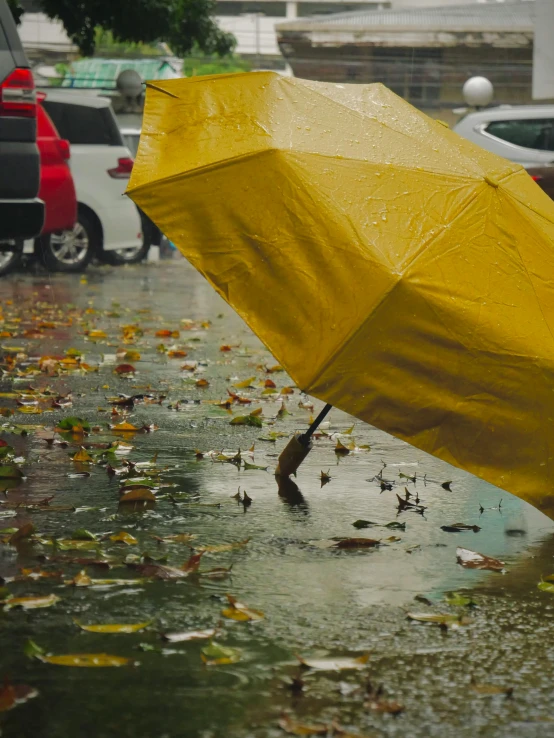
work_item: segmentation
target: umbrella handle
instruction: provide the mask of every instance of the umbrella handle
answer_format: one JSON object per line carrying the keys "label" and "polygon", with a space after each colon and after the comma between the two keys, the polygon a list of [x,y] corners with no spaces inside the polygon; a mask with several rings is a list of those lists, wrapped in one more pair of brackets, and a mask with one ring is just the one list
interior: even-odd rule
{"label": "umbrella handle", "polygon": [[319,426],[323,421],[332,408],[332,404],[326,404],[325,406],[305,433],[297,437],[297,439],[303,446],[307,447],[310,445],[312,436]]}

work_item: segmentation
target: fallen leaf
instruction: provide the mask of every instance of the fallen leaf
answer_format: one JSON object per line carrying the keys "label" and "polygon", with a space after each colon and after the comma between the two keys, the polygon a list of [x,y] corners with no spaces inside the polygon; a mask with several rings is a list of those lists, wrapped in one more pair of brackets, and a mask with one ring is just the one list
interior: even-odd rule
{"label": "fallen leaf", "polygon": [[123,489],[122,493],[119,499],[120,504],[132,503],[141,501],[144,502],[156,502],[156,495],[147,487],[135,487],[127,490]]}
{"label": "fallen leaf", "polygon": [[337,439],[337,442],[334,450],[337,455],[347,455],[351,452],[350,451],[345,445],[341,443],[341,441]]}
{"label": "fallen leaf", "polygon": [[554,593],[554,583],[550,581],[547,581],[543,580],[537,584],[538,588],[538,589],[545,592]]}
{"label": "fallen leaf", "polygon": [[88,463],[93,461],[93,459],[88,453],[84,447],[80,447],[80,450],[73,455],[72,460],[78,462],[84,462]]}
{"label": "fallen leaf", "polygon": [[230,543],[211,546],[207,546],[195,547],[195,550],[205,553],[217,553],[229,551],[246,546],[250,540],[249,538],[242,541],[239,541]]}
{"label": "fallen leaf", "polygon": [[5,712],[12,709],[18,705],[22,704],[35,697],[39,694],[38,690],[30,686],[22,684],[12,684],[7,681],[0,688],[0,712]]}
{"label": "fallen leaf", "polygon": [[209,381],[204,378],[201,378],[197,380],[195,384],[198,387],[204,388],[209,386]]}
{"label": "fallen leaf", "polygon": [[90,425],[87,421],[75,416],[71,416],[64,419],[58,423],[56,430],[65,431],[70,431],[77,434],[81,434],[90,431]]}
{"label": "fallen leaf", "polygon": [[482,696],[490,696],[502,694],[507,698],[513,697],[514,687],[508,687],[489,684],[483,684],[477,683],[472,679],[470,687],[473,691]]}
{"label": "fallen leaf", "polygon": [[152,624],[152,620],[140,623],[128,624],[94,624],[86,625],[74,619],[74,623],[80,628],[85,631],[90,632],[107,634],[118,633],[134,633],[142,630]]}
{"label": "fallen leaf", "polygon": [[0,465],[0,479],[20,479],[24,477],[24,475],[20,468],[13,464],[9,464],[5,465]]}
{"label": "fallen leaf", "polygon": [[35,533],[36,529],[33,523],[27,523],[20,527],[12,534],[8,540],[8,544],[15,545],[22,540],[28,538]]}
{"label": "fallen leaf", "polygon": [[138,543],[137,539],[127,532],[122,531],[118,533],[110,536],[110,540],[115,542],[119,542],[123,543],[127,545],[135,545]]}
{"label": "fallen leaf", "polygon": [[466,595],[460,592],[448,592],[445,596],[445,602],[451,606],[468,607],[476,607],[477,605],[471,596]]}
{"label": "fallen leaf", "polygon": [[133,374],[137,371],[136,370],[134,366],[130,364],[119,364],[114,370],[114,372],[120,375],[129,374]]}
{"label": "fallen leaf", "polygon": [[73,579],[64,581],[65,585],[78,587],[91,586],[93,580],[88,575],[85,570],[81,570]]}
{"label": "fallen leaf", "polygon": [[358,519],[360,520],[356,520],[352,525],[356,528],[359,529],[363,529],[376,526],[379,526],[379,524],[374,522],[362,519]]}
{"label": "fallen leaf", "polygon": [[96,535],[84,528],[79,528],[73,532],[72,537],[73,540],[79,540],[96,541]]}
{"label": "fallen leaf", "polygon": [[240,661],[241,653],[239,649],[237,649],[223,646],[213,641],[211,643],[203,648],[201,654],[202,661],[207,665],[219,665],[232,664]]}
{"label": "fallen leaf", "polygon": [[384,699],[382,686],[375,688],[369,682],[367,686],[366,701],[364,704],[364,708],[369,709],[375,712],[397,715],[401,713],[404,709],[403,705],[397,702]]}
{"label": "fallen leaf", "polygon": [[467,625],[471,621],[467,618],[456,615],[448,614],[420,613],[412,613],[408,612],[407,615],[408,619],[420,622],[428,623],[450,628],[455,629],[463,625]]}
{"label": "fallen leaf", "polygon": [[264,613],[260,611],[251,609],[247,606],[237,601],[235,597],[227,594],[227,598],[230,606],[229,608],[225,608],[220,612],[226,618],[238,621],[252,621],[264,619]]}
{"label": "fallen leaf", "polygon": [[496,571],[501,571],[505,568],[505,563],[497,559],[463,548],[458,547],[456,550],[457,560],[459,564],[466,568]]}
{"label": "fallen leaf", "polygon": [[292,735],[301,736],[320,735],[325,736],[329,735],[330,726],[326,724],[314,724],[310,725],[301,723],[294,720],[285,714],[278,722],[279,727],[284,731]]}
{"label": "fallen leaf", "polygon": [[324,473],[326,472],[321,471],[320,476],[321,487],[325,486],[325,485],[331,481],[331,477],[329,472],[330,470],[328,470],[328,472]]}
{"label": "fallen leaf", "polygon": [[71,667],[119,667],[129,665],[134,663],[132,659],[125,657],[115,656],[104,653],[82,653],[80,654],[46,655],[39,657],[41,661],[55,665]]}
{"label": "fallen leaf", "polygon": [[125,421],[118,424],[110,425],[110,430],[117,432],[138,432],[139,428],[130,423]]}
{"label": "fallen leaf", "polygon": [[188,641],[210,639],[215,635],[217,629],[208,629],[204,630],[193,631],[174,633],[165,633],[161,635],[162,639],[172,643],[186,642]]}
{"label": "fallen leaf", "polygon": [[263,466],[259,465],[251,464],[245,461],[244,460],[243,465],[244,470],[258,470],[267,471],[268,467],[269,466]]}
{"label": "fallen leaf", "polygon": [[10,597],[0,602],[6,611],[20,606],[23,610],[36,609],[49,607],[57,603],[61,598],[53,594],[49,595],[45,596]]}
{"label": "fallen leaf", "polygon": [[357,657],[345,657],[306,659],[297,655],[296,657],[302,666],[308,668],[321,671],[336,671],[352,669],[361,669],[366,668],[371,654],[367,653]]}
{"label": "fallen leaf", "polygon": [[451,480],[441,484],[441,487],[446,490],[448,491],[452,491],[451,488],[452,481]]}
{"label": "fallen leaf", "polygon": [[266,379],[263,385],[266,388],[276,389],[276,385],[274,381],[270,379]]}
{"label": "fallen leaf", "polygon": [[476,533],[482,529],[476,525],[470,525],[462,523],[452,523],[454,524],[441,526],[441,529],[446,532],[455,532],[472,531]]}
{"label": "fallen leaf", "polygon": [[342,549],[363,548],[369,548],[378,546],[380,544],[380,540],[365,538],[343,538],[336,540],[336,541],[332,547]]}
{"label": "fallen leaf", "polygon": [[246,416],[237,416],[233,418],[230,422],[231,425],[246,425],[254,427],[262,427],[263,425],[262,419],[256,415],[248,415]]}

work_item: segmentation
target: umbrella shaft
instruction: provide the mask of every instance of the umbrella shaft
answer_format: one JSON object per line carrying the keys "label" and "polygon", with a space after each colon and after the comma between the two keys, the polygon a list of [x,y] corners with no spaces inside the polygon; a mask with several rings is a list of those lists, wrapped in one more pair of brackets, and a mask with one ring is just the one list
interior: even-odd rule
{"label": "umbrella shaft", "polygon": [[310,444],[311,438],[314,433],[325,418],[332,408],[332,404],[326,404],[325,406],[305,433],[298,437],[298,441],[304,446],[308,446]]}

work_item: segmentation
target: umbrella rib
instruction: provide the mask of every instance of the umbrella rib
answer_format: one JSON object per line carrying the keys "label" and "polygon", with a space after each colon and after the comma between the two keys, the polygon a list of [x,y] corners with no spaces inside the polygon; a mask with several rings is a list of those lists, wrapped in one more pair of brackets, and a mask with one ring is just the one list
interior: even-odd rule
{"label": "umbrella rib", "polygon": [[182,172],[178,172],[155,180],[155,182],[148,182],[135,186],[129,186],[125,193],[129,195],[147,189],[151,188],[153,184],[160,185],[195,176],[196,174],[208,172],[214,169],[229,166],[237,162],[254,158],[266,153],[271,149],[260,149],[255,151],[242,154],[222,160],[220,160]]}

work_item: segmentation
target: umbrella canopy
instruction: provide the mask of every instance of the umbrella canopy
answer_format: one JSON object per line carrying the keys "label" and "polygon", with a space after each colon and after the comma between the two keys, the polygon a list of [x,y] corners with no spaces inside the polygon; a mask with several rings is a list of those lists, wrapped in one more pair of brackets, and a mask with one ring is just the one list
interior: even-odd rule
{"label": "umbrella canopy", "polygon": [[263,72],[150,83],[140,146],[129,187],[130,196],[246,321],[303,390],[419,448],[519,496],[554,518],[554,205],[523,169],[460,138],[444,125],[425,116],[382,85],[346,85],[310,82]]}

